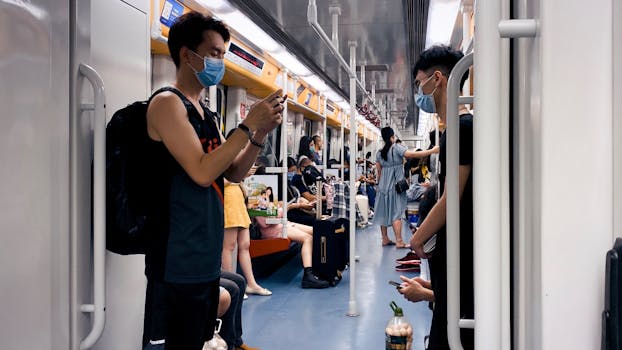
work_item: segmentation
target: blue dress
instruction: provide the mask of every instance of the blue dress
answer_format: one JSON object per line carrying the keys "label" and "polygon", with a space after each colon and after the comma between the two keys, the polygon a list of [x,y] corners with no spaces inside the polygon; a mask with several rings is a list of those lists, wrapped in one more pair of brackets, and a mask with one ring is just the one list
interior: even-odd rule
{"label": "blue dress", "polygon": [[387,153],[387,160],[384,160],[381,155],[381,151],[377,151],[376,162],[381,166],[380,180],[378,184],[378,189],[376,194],[374,216],[374,223],[383,226],[391,226],[393,222],[401,218],[404,214],[407,204],[406,192],[398,194],[395,189],[396,182],[404,178],[404,168],[403,166],[404,154],[407,149],[405,146],[398,144],[392,146]]}

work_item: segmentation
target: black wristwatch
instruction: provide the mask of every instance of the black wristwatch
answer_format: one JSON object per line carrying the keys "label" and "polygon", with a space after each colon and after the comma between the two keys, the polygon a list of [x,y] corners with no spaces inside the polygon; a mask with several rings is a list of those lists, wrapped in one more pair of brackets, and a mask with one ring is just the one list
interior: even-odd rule
{"label": "black wristwatch", "polygon": [[253,133],[249,128],[249,127],[241,123],[238,126],[238,128],[246,134],[248,138],[252,142]]}

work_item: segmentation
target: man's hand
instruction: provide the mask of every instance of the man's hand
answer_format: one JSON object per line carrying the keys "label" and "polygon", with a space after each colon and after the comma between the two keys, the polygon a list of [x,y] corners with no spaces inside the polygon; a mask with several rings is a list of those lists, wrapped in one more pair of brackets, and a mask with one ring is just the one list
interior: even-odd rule
{"label": "man's hand", "polygon": [[421,235],[420,231],[416,231],[413,235],[410,240],[410,246],[412,250],[414,250],[417,255],[421,258],[428,258],[426,254],[424,253],[423,246],[425,242],[422,242],[420,239]]}
{"label": "man's hand", "polygon": [[411,279],[404,276],[400,276],[400,278],[403,282],[401,286],[398,290],[404,297],[406,299],[412,302],[427,301],[433,301],[433,293],[430,288],[430,283],[418,277]]}
{"label": "man's hand", "polygon": [[315,208],[315,205],[313,203],[309,202],[304,202],[306,203],[298,203],[298,208],[305,210],[311,210]]}
{"label": "man's hand", "polygon": [[282,121],[282,117],[281,113],[284,108],[283,104],[286,100],[286,96],[282,96],[282,90],[280,89],[265,98],[252,105],[248,114],[243,123],[249,127],[253,131],[258,131],[265,134],[277,127]]}

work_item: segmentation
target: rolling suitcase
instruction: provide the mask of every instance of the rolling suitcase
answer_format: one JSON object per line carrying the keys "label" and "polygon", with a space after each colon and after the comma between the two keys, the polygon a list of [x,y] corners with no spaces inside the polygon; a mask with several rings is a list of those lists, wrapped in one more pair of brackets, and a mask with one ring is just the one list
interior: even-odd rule
{"label": "rolling suitcase", "polygon": [[349,222],[345,219],[339,219],[335,220],[329,219],[324,220],[316,220],[313,227],[313,244],[312,265],[314,274],[320,278],[329,282],[333,286],[337,284],[341,279],[341,273],[346,267],[349,258],[348,249]]}
{"label": "rolling suitcase", "polygon": [[341,273],[345,268],[348,262],[349,256],[349,248],[348,244],[349,232],[349,221],[346,219],[335,219],[331,218],[325,219],[321,219],[321,214],[320,200],[318,203],[316,220],[313,226],[313,242],[312,265],[314,274],[320,278],[329,282],[331,286],[335,286],[341,279]]}

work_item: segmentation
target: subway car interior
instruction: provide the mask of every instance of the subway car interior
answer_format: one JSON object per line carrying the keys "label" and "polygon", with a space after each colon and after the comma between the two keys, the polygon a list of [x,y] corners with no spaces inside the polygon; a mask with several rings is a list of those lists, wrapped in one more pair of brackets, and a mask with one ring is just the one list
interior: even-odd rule
{"label": "subway car interior", "polygon": [[[530,350],[541,349],[622,350],[622,0],[263,0],[0,0],[0,90],[1,227],[0,262],[0,349],[79,350],[187,349],[152,333],[153,304],[144,250],[114,250],[110,244],[111,220],[111,118],[135,101],[147,101],[158,88],[174,86],[185,93],[180,82],[187,67],[176,66],[168,39],[177,22],[197,12],[202,19],[224,24],[230,39],[210,27],[203,32],[221,36],[225,47],[215,60],[187,46],[177,53],[194,50],[198,83],[205,87],[193,107],[211,115],[220,147],[248,132],[247,149],[258,154],[240,182],[225,173],[224,198],[206,206],[223,208],[225,226],[206,219],[221,235],[217,242],[202,238],[208,246],[222,247],[222,270],[246,280],[233,291],[220,283],[216,328],[210,311],[199,349],[427,349]],[[280,122],[272,129],[247,127],[264,104],[269,104]],[[251,224],[226,226],[235,204],[227,198],[233,188],[240,193],[241,212]],[[201,77],[215,61],[221,65],[222,78],[203,85]],[[144,105],[145,131],[154,142],[153,112]],[[144,182],[151,184],[161,175],[144,173]],[[220,192],[216,179],[211,185],[192,185]],[[181,263],[193,264],[195,257],[181,256]],[[452,56],[451,64],[434,52]],[[180,161],[176,166],[183,173],[188,168]],[[472,223],[470,234],[465,233],[465,222]]]}

